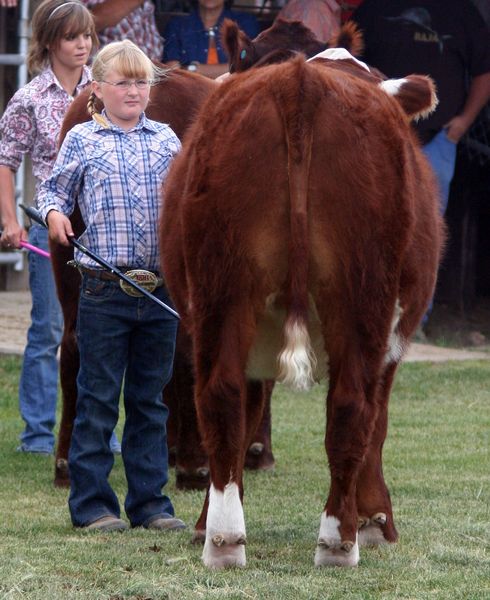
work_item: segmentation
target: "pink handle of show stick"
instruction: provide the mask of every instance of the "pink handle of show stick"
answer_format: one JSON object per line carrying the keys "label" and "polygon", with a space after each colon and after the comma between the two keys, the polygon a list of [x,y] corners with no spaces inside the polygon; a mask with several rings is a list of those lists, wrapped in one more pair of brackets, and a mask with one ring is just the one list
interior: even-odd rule
{"label": "pink handle of show stick", "polygon": [[29,243],[22,240],[20,242],[20,246],[32,251],[40,255],[49,259],[50,259],[50,253],[47,252],[42,249],[32,245]]}

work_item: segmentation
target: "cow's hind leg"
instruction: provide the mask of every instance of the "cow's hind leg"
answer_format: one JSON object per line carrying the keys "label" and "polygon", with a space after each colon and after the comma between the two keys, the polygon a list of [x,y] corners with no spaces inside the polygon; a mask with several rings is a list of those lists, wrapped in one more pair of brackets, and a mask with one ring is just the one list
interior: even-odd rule
{"label": "cow's hind leg", "polygon": [[205,541],[202,558],[205,565],[217,569],[232,566],[245,566],[246,561],[245,552],[246,535],[243,509],[241,500],[243,491],[242,477],[245,445],[244,409],[245,387],[244,380],[241,385],[228,379],[230,371],[218,367],[217,371],[204,387],[198,391],[198,412],[204,444],[209,456],[211,483],[208,491]]}
{"label": "cow's hind leg", "polygon": [[360,545],[377,545],[387,542],[396,542],[398,537],[393,518],[392,507],[389,492],[384,480],[382,465],[382,451],[387,432],[388,412],[388,401],[397,364],[392,363],[386,369],[379,387],[377,397],[377,404],[378,408],[376,422],[367,453],[357,482],[357,502]]}
{"label": "cow's hind leg", "polygon": [[367,375],[370,370],[364,368],[366,358],[352,352],[349,357],[338,362],[330,354],[330,387],[327,400],[327,428],[325,442],[331,473],[331,484],[329,496],[321,517],[320,529],[315,557],[315,565],[356,566],[359,560],[358,527],[358,518],[356,500],[356,489],[359,473],[368,448],[375,420],[376,412],[374,401],[376,386],[376,377]]}
{"label": "cow's hind leg", "polygon": [[243,488],[242,477],[247,438],[246,424],[247,414],[247,392],[244,372],[247,348],[238,347],[237,340],[244,341],[244,336],[237,326],[242,320],[233,316],[228,322],[228,328],[224,325],[217,330],[217,319],[212,322],[207,321],[206,335],[198,338],[202,345],[196,349],[196,405],[203,444],[208,454],[210,469],[210,480],[205,540],[202,558],[205,565],[216,569],[233,566],[245,566],[246,560],[245,550],[246,534],[242,502]]}

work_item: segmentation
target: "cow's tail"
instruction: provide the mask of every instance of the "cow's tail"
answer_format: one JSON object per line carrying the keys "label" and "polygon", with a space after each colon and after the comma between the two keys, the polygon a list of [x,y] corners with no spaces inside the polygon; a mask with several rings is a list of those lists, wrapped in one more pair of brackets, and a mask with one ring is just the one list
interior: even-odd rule
{"label": "cow's tail", "polygon": [[[283,123],[287,144],[290,211],[290,236],[288,281],[287,298],[287,314],[284,329],[284,344],[278,358],[279,364],[278,380],[295,389],[308,389],[313,384],[316,361],[308,330],[308,274],[309,252],[308,217],[308,186],[312,147],[314,117],[320,98],[319,82],[315,80],[314,75],[301,58],[290,62],[284,70],[284,80],[278,82],[273,91]],[[293,77],[291,68],[297,70]]]}

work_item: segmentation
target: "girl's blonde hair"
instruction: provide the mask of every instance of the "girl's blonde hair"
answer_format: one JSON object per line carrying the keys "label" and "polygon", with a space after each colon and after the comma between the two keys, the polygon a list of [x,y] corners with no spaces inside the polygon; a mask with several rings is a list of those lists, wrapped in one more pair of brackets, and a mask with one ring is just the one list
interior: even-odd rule
{"label": "girl's blonde hair", "polygon": [[[153,84],[159,81],[169,71],[152,62],[144,52],[139,47],[129,40],[124,40],[111,43],[102,48],[95,57],[92,66],[92,76],[94,81],[99,82],[104,81],[108,72],[112,70],[118,71],[124,78],[133,79],[148,79]],[[88,112],[94,120],[103,125],[105,124],[104,119],[97,114],[96,105],[96,97],[94,92],[91,92],[87,105]]]}
{"label": "girl's blonde hair", "polygon": [[49,64],[49,57],[50,49],[60,43],[64,36],[76,36],[89,31],[92,39],[92,48],[97,48],[99,44],[92,15],[88,9],[79,1],[49,0],[44,0],[34,12],[31,23],[32,35],[27,56],[27,66],[30,73],[35,74],[46,68]]}

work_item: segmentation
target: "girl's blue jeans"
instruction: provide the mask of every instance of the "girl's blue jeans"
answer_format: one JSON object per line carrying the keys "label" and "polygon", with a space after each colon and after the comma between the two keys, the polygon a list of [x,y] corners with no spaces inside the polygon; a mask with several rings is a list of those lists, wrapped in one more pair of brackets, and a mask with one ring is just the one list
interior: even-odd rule
{"label": "girl's blue jeans", "polygon": [[[118,417],[120,391],[123,385],[125,421],[122,439],[122,454],[128,489],[124,505],[126,513],[132,526],[144,525],[155,516],[175,515],[171,500],[162,491],[168,479],[168,462],[166,428],[168,410],[163,401],[162,390],[171,377],[177,328],[177,320],[148,298],[129,296],[120,289],[118,282],[103,280],[84,273],[82,279],[77,330],[80,355],[80,369],[77,381],[78,391],[77,409],[69,457],[69,465],[71,485],[69,504],[72,521],[75,526],[84,526],[106,515],[120,516],[119,501],[108,480],[114,461],[110,446],[110,438]],[[161,287],[153,293],[165,303],[171,304],[165,288]]]}

